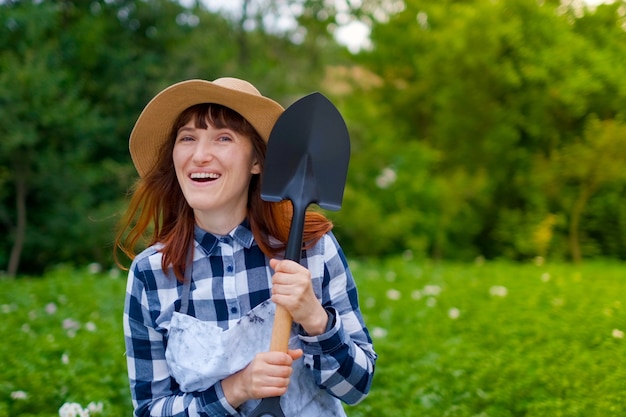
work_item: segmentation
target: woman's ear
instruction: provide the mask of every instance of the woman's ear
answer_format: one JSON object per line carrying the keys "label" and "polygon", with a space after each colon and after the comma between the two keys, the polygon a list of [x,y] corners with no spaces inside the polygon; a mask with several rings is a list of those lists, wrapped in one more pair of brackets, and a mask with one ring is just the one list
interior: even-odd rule
{"label": "woman's ear", "polygon": [[255,159],[253,162],[253,164],[251,170],[251,174],[260,174],[261,172],[261,166],[259,162]]}

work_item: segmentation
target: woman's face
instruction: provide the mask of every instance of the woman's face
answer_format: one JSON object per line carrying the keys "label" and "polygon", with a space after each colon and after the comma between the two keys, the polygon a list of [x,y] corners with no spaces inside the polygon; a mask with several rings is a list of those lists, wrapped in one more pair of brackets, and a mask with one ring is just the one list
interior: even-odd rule
{"label": "woman's face", "polygon": [[209,232],[217,234],[226,234],[243,221],[247,213],[248,188],[252,174],[260,174],[260,165],[256,159],[250,138],[229,128],[215,128],[209,123],[205,129],[197,127],[193,118],[177,130],[172,156],[177,179],[187,203],[192,207],[198,225]]}

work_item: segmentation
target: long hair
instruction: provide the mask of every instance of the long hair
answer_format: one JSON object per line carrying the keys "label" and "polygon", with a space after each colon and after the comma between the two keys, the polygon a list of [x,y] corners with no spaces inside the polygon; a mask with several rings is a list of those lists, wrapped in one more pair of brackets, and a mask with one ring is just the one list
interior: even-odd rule
{"label": "long hair", "polygon": [[[157,161],[153,169],[135,183],[127,210],[119,222],[116,236],[114,253],[117,264],[123,268],[118,256],[118,249],[131,259],[135,258],[137,245],[144,242],[149,246],[160,242],[162,255],[162,268],[165,272],[171,267],[178,280],[182,281],[194,237],[195,218],[193,210],[186,201],[177,180],[172,155],[178,129],[193,119],[196,128],[206,129],[209,124],[216,128],[228,128],[247,137],[252,141],[254,155],[261,165],[261,174],[252,175],[248,190],[247,216],[255,239],[260,248],[267,257],[278,257],[284,252],[289,233],[292,214],[291,202],[285,201],[277,203],[267,202],[261,199],[261,183],[266,150],[266,144],[252,126],[238,113],[222,105],[205,103],[192,106],[181,113],[174,124],[168,140],[160,149]],[[332,229],[332,224],[322,213],[309,211],[306,216],[303,238],[306,247],[311,247],[326,233]]]}

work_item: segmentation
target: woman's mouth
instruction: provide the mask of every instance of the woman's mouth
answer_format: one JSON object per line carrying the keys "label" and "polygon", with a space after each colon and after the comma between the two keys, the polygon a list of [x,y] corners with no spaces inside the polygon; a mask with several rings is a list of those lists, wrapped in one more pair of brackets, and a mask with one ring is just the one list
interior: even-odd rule
{"label": "woman's mouth", "polygon": [[190,177],[193,181],[200,182],[208,182],[213,181],[219,178],[220,178],[221,175],[216,173],[202,172],[198,172],[194,173],[191,173]]}

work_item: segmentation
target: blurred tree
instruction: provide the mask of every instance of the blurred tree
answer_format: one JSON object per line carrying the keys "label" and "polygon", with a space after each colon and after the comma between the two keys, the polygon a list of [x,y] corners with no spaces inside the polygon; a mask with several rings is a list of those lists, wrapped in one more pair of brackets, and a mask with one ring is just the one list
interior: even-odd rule
{"label": "blurred tree", "polygon": [[581,221],[591,198],[603,187],[612,183],[626,183],[626,170],[624,170],[624,161],[626,161],[626,124],[616,122],[612,120],[600,121],[596,119],[590,119],[582,137],[578,140],[562,148],[555,159],[557,176],[561,179],[562,189],[573,188],[571,200],[571,208],[565,207],[569,214],[569,246],[574,262],[580,262],[582,258],[582,252],[580,244]]}
{"label": "blurred tree", "polygon": [[[0,2],[0,130],[5,139],[0,144],[0,268],[6,267],[8,273],[39,273],[47,266],[62,262],[111,264],[112,234],[117,214],[124,204],[123,196],[136,177],[127,152],[128,134],[142,108],[157,91],[174,82],[192,78],[214,79],[223,76],[238,76],[250,80],[263,91],[286,105],[296,97],[314,90],[322,77],[325,56],[342,53],[342,48],[323,42],[333,38],[317,29],[308,32],[294,25],[284,29],[270,26],[266,12],[274,12],[274,23],[285,4],[277,1],[249,2],[238,19],[226,18],[208,11],[200,0],[186,8],[174,0],[135,1],[131,0],[94,0],[87,2],[75,0],[15,0]],[[296,18],[307,9],[292,10]],[[20,265],[19,258],[29,259]]]}
{"label": "blurred tree", "polygon": [[[133,120],[152,89],[147,81],[156,76],[168,39],[179,39],[187,27],[176,23],[176,18],[184,9],[176,3],[164,1],[146,3],[95,1],[89,2],[13,1],[0,3],[0,21],[7,22],[0,27],[0,130],[4,139],[0,145],[3,190],[0,223],[7,233],[0,233],[0,260],[11,276],[17,272],[20,258],[29,260],[18,270],[31,273],[39,272],[48,265],[64,262],[81,263],[96,262],[107,263],[109,256],[114,209],[128,187],[131,170],[127,160],[127,135]],[[156,16],[171,24],[158,26],[172,31],[159,38],[150,25]]]}
{"label": "blurred tree", "polygon": [[[416,140],[439,155],[429,170],[430,180],[438,185],[432,194],[440,203],[424,208],[424,193],[408,187],[397,191],[405,194],[404,199],[412,200],[436,228],[436,232],[409,223],[396,240],[402,244],[387,251],[401,251],[413,234],[429,236],[429,251],[457,257],[473,246],[475,254],[521,258],[536,255],[539,250],[533,243],[534,231],[555,213],[571,222],[568,210],[564,211],[563,196],[546,194],[540,185],[551,170],[538,171],[542,158],[550,158],[582,136],[588,118],[615,119],[624,118],[625,93],[621,79],[626,70],[623,60],[625,45],[624,18],[620,11],[625,3],[601,6],[594,12],[553,2],[537,2],[533,0],[488,0],[430,2],[415,0],[402,3],[394,12],[380,14],[385,18],[377,20],[373,12],[372,50],[359,55],[359,61],[380,78],[381,85],[363,94],[355,94],[354,101],[373,100],[377,107],[364,123],[368,142],[382,141],[402,154]],[[377,122],[385,119],[386,134],[377,138],[368,121]],[[397,205],[387,208],[379,221],[398,214],[406,208]],[[460,186],[459,172],[475,180]],[[371,198],[379,202],[375,192]]]}
{"label": "blurred tree", "polygon": [[[370,0],[333,2],[322,0],[244,0],[240,13],[225,17],[208,11],[200,0],[185,8],[175,0],[129,0],[16,0],[0,2],[0,215],[0,264],[11,272],[36,273],[57,262],[110,264],[110,243],[117,212],[125,203],[122,197],[136,176],[127,153],[127,135],[144,105],[160,89],[182,79],[237,76],[251,80],[264,93],[287,105],[304,94],[320,89],[339,106],[350,127],[353,151],[343,211],[331,213],[345,249],[352,255],[383,255],[407,251],[415,255],[469,259],[479,256],[521,259],[539,255],[580,257],[584,254],[626,257],[626,181],[612,170],[620,152],[616,147],[595,172],[591,162],[618,142],[625,115],[626,38],[623,0],[586,10],[577,2],[521,0],[407,1]],[[333,40],[338,26],[357,19],[372,27],[372,48],[353,56]],[[574,155],[590,170],[574,171],[565,161],[574,161]]]}
{"label": "blurred tree", "polygon": [[[13,240],[8,261],[7,272],[10,277],[16,274],[27,238],[29,212],[36,217],[38,209],[30,210],[41,201],[37,191],[46,190],[63,199],[59,203],[68,204],[70,195],[64,193],[77,175],[67,170],[78,168],[77,163],[88,151],[88,144],[82,137],[92,135],[97,119],[85,100],[79,97],[79,92],[69,73],[63,68],[57,39],[50,31],[50,21],[54,22],[58,16],[53,7],[26,7],[11,15],[9,19],[0,19],[7,22],[1,37],[6,43],[1,47],[0,84],[0,134],[3,138],[0,148],[0,160],[5,168],[4,182],[13,185],[14,191],[3,194],[3,201],[14,201],[15,212],[4,207],[1,214],[2,224],[10,231],[4,235]],[[38,257],[38,253],[29,253],[29,259]],[[36,50],[30,46],[37,43]]]}

